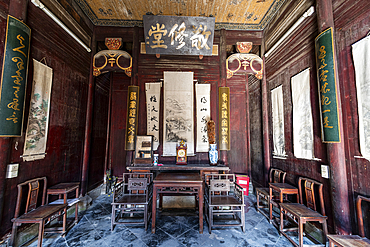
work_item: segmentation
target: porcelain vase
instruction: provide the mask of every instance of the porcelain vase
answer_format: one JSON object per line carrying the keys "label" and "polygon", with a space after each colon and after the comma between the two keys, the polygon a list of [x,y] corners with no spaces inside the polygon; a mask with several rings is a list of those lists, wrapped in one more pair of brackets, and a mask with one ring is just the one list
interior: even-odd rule
{"label": "porcelain vase", "polygon": [[209,156],[209,160],[211,165],[217,165],[218,157],[217,144],[210,144]]}

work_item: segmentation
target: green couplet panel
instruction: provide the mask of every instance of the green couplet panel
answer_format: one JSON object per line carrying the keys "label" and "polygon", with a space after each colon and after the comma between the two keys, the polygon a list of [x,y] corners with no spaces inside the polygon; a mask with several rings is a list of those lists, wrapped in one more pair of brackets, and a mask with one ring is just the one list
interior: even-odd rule
{"label": "green couplet panel", "polygon": [[320,104],[321,116],[322,138],[322,142],[332,143],[336,143],[340,142],[340,129],[338,111],[338,97],[336,84],[335,69],[336,69],[335,62],[335,53],[333,41],[333,28],[328,28],[316,37],[315,42],[317,73],[319,84],[319,90]]}
{"label": "green couplet panel", "polygon": [[19,20],[11,16],[8,16],[7,23],[6,40],[4,54],[0,92],[0,136],[21,136],[22,132],[24,112],[24,105],[29,56],[30,40],[31,29]]}

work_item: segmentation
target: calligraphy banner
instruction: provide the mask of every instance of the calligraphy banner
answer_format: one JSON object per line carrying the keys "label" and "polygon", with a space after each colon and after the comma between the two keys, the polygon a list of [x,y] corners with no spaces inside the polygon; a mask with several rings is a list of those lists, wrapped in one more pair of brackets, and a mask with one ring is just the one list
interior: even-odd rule
{"label": "calligraphy banner", "polygon": [[328,143],[335,143],[340,142],[340,131],[338,111],[337,93],[335,71],[335,53],[333,39],[333,28],[328,28],[316,37],[315,42],[315,46],[317,70],[317,75],[319,83],[319,90],[321,117],[322,137],[322,141]]}
{"label": "calligraphy banner", "polygon": [[353,59],[355,71],[356,85],[357,97],[358,109],[359,139],[360,145],[360,149],[362,156],[370,160],[370,98],[370,36],[368,36],[352,45],[352,49]]}
{"label": "calligraphy banner", "polygon": [[135,150],[135,139],[137,131],[138,114],[139,100],[139,87],[137,86],[129,86],[128,89],[128,95],[127,110],[126,131],[126,141],[125,150]]}
{"label": "calligraphy banner", "polygon": [[220,126],[219,130],[220,134],[220,141],[219,139],[220,144],[219,146],[220,150],[230,150],[230,97],[229,88],[227,87],[220,87],[219,90],[219,122]]}
{"label": "calligraphy banner", "polygon": [[0,93],[0,136],[21,136],[22,132],[24,112],[25,92],[27,77],[29,55],[30,39],[31,29],[19,20],[11,16],[8,16],[7,23],[6,39],[5,44]]}
{"label": "calligraphy banner", "polygon": [[153,137],[153,150],[157,150],[160,143],[159,142],[159,136],[160,104],[161,83],[145,83],[146,93],[147,118],[147,135],[152,135]]}
{"label": "calligraphy banner", "polygon": [[176,156],[176,145],[183,139],[187,145],[187,155],[194,155],[194,124],[193,99],[194,95],[193,91],[193,72],[164,72],[164,99],[163,142],[163,156]]}
{"label": "calligraphy banner", "polygon": [[31,97],[27,128],[26,133],[23,157],[23,161],[31,161],[44,158],[46,149],[49,119],[50,103],[53,69],[33,59],[33,71],[34,69],[33,77]]}
{"label": "calligraphy banner", "polygon": [[195,87],[196,92],[197,124],[197,139],[196,148],[197,152],[208,152],[209,150],[209,143],[207,133],[207,123],[210,119],[210,93],[211,85],[209,84],[196,84]]}
{"label": "calligraphy banner", "polygon": [[161,54],[184,55],[206,55],[211,56],[212,52],[214,35],[215,17],[197,17],[175,16],[167,16],[143,15],[145,43],[147,54]]}

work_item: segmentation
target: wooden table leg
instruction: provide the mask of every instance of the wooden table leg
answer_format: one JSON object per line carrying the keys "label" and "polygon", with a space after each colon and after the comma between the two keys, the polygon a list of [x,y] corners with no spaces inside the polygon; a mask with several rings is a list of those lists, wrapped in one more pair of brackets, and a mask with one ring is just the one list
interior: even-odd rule
{"label": "wooden table leg", "polygon": [[269,207],[269,221],[271,225],[272,222],[272,204],[271,200],[272,196],[272,188],[269,188],[269,201],[268,199]]}
{"label": "wooden table leg", "polygon": [[198,193],[199,203],[199,233],[202,234],[203,232],[203,196],[204,198],[203,193],[203,186],[201,185],[200,184]]}
{"label": "wooden table leg", "polygon": [[157,188],[154,184],[153,186],[153,192],[152,209],[152,228],[151,232],[154,233],[155,233],[155,228],[156,212],[157,196]]}

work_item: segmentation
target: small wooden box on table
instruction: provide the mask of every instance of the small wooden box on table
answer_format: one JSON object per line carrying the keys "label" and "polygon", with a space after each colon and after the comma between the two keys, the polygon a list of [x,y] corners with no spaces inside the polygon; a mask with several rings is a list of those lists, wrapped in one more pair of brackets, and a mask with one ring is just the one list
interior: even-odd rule
{"label": "small wooden box on table", "polygon": [[[287,196],[290,195],[296,195],[297,199],[297,203],[299,200],[298,188],[286,183],[270,183],[269,186],[269,219],[270,223],[274,223],[273,220],[273,214],[272,216],[273,210],[273,206],[278,207],[279,207],[279,203],[284,203],[282,202],[287,201]],[[279,195],[279,200],[273,200],[273,191],[277,192]]]}
{"label": "small wooden box on table", "polygon": [[[71,182],[69,183],[60,183],[53,186],[47,189],[47,202],[48,204],[50,194],[51,195],[58,195],[58,200],[53,201],[49,203],[50,205],[63,204],[67,203],[68,204],[68,208],[73,206],[74,204],[75,206],[75,217],[74,221],[70,223],[67,227],[67,230],[71,228],[74,225],[78,223],[78,202],[80,201],[79,196],[79,182]],[[68,198],[68,194],[74,191],[75,193],[75,198]]]}
{"label": "small wooden box on table", "polygon": [[153,192],[152,215],[152,233],[155,233],[156,213],[156,204],[157,196],[161,194],[195,194],[199,204],[199,232],[203,234],[203,182],[202,178],[199,173],[168,173],[164,172],[157,175],[157,176],[153,181]]}

